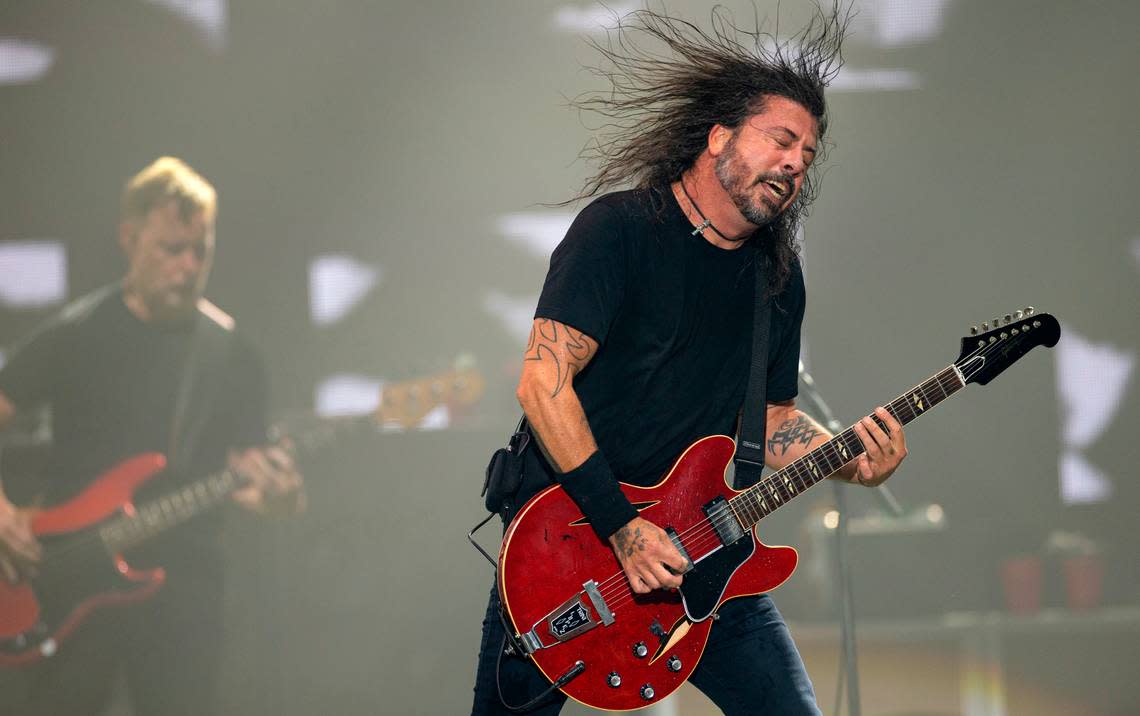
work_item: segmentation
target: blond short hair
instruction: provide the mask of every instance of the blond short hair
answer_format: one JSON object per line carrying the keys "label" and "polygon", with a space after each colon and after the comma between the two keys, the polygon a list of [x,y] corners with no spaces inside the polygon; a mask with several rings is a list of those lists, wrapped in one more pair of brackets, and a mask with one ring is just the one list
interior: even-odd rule
{"label": "blond short hair", "polygon": [[121,220],[142,220],[156,207],[164,206],[171,201],[176,201],[183,221],[202,211],[209,222],[216,216],[217,197],[215,189],[210,183],[183,161],[174,157],[160,157],[125,183],[121,200]]}

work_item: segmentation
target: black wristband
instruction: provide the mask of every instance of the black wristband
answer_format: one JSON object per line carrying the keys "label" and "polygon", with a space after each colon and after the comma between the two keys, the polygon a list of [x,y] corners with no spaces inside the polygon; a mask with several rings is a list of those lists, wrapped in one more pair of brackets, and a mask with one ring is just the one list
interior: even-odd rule
{"label": "black wristband", "polygon": [[621,491],[618,482],[600,450],[595,452],[575,470],[557,475],[557,480],[589,520],[591,527],[603,541],[639,514]]}

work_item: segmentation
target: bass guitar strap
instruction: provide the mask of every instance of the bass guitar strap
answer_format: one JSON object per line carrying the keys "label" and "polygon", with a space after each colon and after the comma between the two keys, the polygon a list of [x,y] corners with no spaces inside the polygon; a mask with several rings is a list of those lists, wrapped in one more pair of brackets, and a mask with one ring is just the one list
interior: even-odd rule
{"label": "bass guitar strap", "polygon": [[172,418],[167,456],[169,467],[175,471],[187,469],[210,416],[231,348],[233,331],[233,321],[203,299],[199,303],[190,350],[183,369]]}

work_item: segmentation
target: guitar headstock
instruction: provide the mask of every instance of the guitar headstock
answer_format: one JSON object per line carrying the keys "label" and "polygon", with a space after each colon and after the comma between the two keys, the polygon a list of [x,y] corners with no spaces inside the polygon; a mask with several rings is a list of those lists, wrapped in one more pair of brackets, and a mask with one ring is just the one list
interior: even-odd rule
{"label": "guitar headstock", "polygon": [[1046,313],[1038,313],[1032,306],[991,319],[971,328],[971,335],[963,337],[961,352],[955,364],[969,383],[986,384],[1036,346],[1054,347],[1060,336],[1060,327],[1055,317]]}
{"label": "guitar headstock", "polygon": [[430,411],[441,405],[456,407],[474,404],[482,395],[485,387],[485,379],[476,369],[468,367],[457,367],[451,370],[415,379],[384,384],[382,391],[380,403],[372,417],[379,424],[407,429],[417,426]]}

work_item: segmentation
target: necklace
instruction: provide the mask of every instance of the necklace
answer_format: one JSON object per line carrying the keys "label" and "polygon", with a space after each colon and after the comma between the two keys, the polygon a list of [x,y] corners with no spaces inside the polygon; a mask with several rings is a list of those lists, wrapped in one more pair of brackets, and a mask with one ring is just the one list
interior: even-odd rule
{"label": "necklace", "polygon": [[689,194],[685,186],[683,176],[680,181],[681,188],[684,195],[690,204],[702,220],[702,223],[695,228],[691,234],[694,236],[702,234],[705,229],[711,228],[714,232],[725,240],[729,240],[723,233],[712,224],[711,220],[707,218],[697,204]]}

